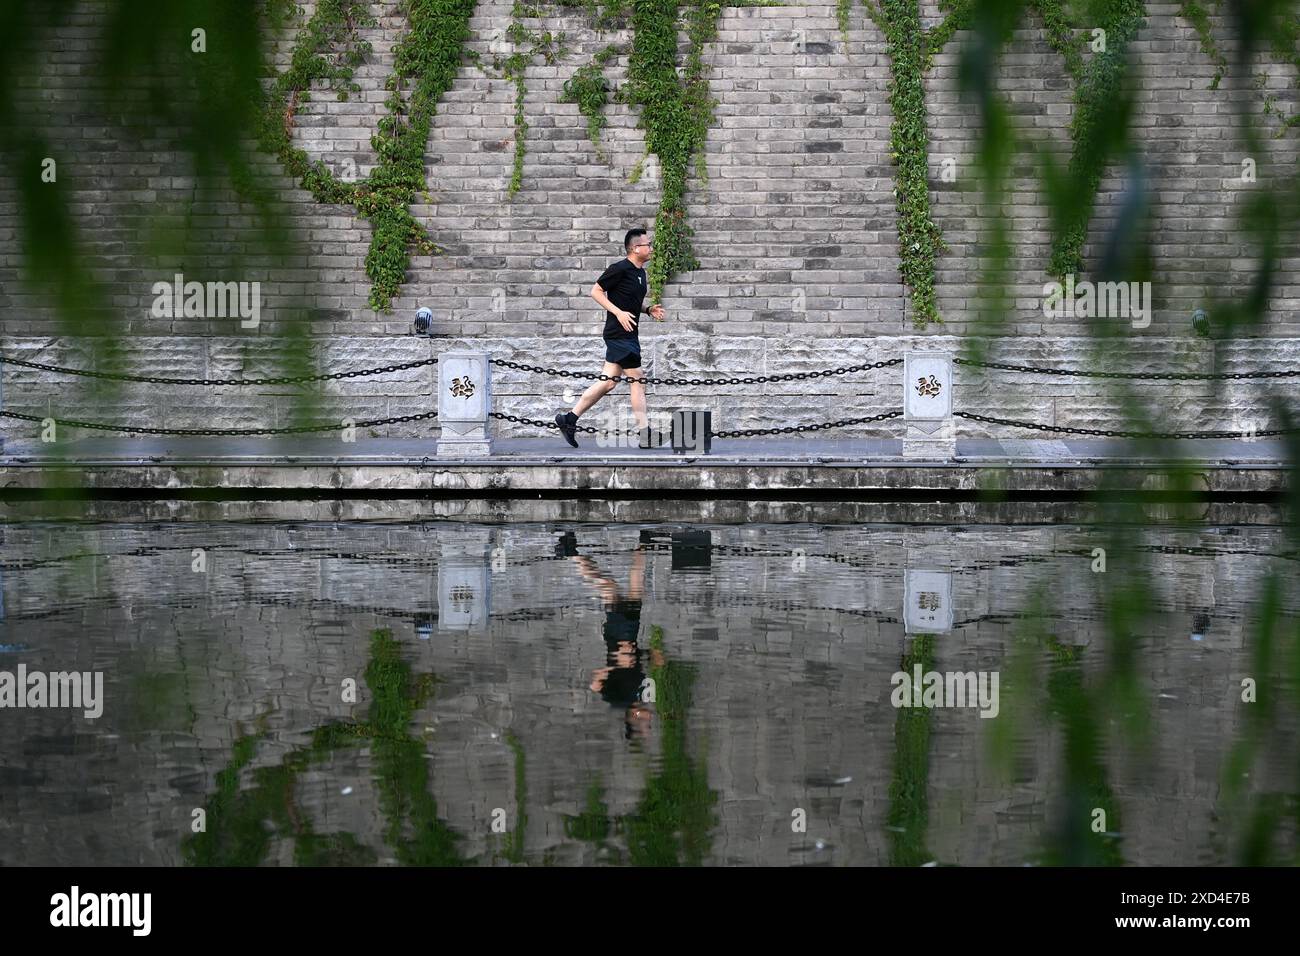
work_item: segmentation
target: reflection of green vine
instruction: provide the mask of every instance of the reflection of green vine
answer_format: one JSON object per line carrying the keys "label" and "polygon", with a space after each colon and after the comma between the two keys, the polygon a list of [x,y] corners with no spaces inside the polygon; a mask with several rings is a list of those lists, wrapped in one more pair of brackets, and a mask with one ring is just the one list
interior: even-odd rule
{"label": "reflection of green vine", "polygon": [[[476,0],[405,0],[410,29],[395,47],[394,72],[386,83],[388,115],[380,119],[372,142],[380,163],[367,180],[353,183],[338,180],[321,161],[311,162],[305,151],[292,146],[291,132],[296,105],[305,98],[313,80],[327,80],[341,99],[353,88],[351,70],[370,47],[355,38],[356,25],[369,22],[362,0],[321,0],[310,22],[297,39],[290,68],[277,79],[268,97],[258,137],[261,148],[276,155],[284,166],[319,203],[350,203],[372,224],[372,239],[364,264],[372,284],[368,305],[377,311],[391,312],[391,301],[404,283],[411,247],[430,255],[440,251],[408,209],[416,194],[425,190],[424,153],[437,103],[454,79]],[[341,43],[348,48],[336,64],[329,61],[330,50]]]}
{"label": "reflection of green vine", "polygon": [[[1106,767],[1102,758],[1103,724],[1097,717],[1098,702],[1084,685],[1081,660],[1084,649],[1060,644],[1053,639],[1049,646],[1053,657],[1047,684],[1049,712],[1063,723],[1065,741],[1065,811],[1060,835],[1048,848],[1043,861],[1050,865],[1124,865],[1119,841],[1109,834],[1119,831],[1121,823],[1115,797],[1108,784]],[[1103,811],[1106,833],[1093,831],[1094,812]]]}
{"label": "reflection of green vine", "polygon": [[[687,719],[691,704],[695,671],[688,665],[672,661],[651,665],[650,676],[655,684],[663,753],[657,770],[648,780],[642,797],[633,813],[613,820],[603,800],[603,788],[597,780],[588,787],[585,809],[577,816],[565,818],[565,835],[602,845],[614,828],[627,839],[628,861],[634,865],[651,866],[701,865],[712,846],[711,831],[717,821],[713,810],[719,795],[708,787],[706,758],[691,759],[687,747]],[[663,657],[663,628],[651,628],[650,647],[653,657]]]}
{"label": "reflection of green vine", "polygon": [[[646,790],[635,812],[622,820],[631,864],[645,866],[700,865],[710,850],[712,841],[710,832],[716,821],[713,810],[718,795],[708,787],[706,759],[692,760],[687,751],[686,719],[692,702],[694,671],[689,665],[668,661],[649,670],[655,683],[663,749],[658,771],[647,781]],[[662,653],[663,629],[652,627],[650,650]]]}
{"label": "reflection of green vine", "polygon": [[255,768],[252,788],[240,792],[238,779],[255,755],[262,733],[236,739],[230,764],[216,776],[217,792],[205,806],[208,830],[186,839],[182,853],[187,864],[202,866],[253,866],[264,862],[274,839],[288,837],[294,841],[294,861],[301,865],[356,865],[375,862],[375,853],[347,833],[316,835],[305,812],[294,804],[297,776],[309,766],[323,762],[337,749],[368,741],[374,760],[375,783],[386,822],[384,837],[402,864],[447,866],[465,863],[454,846],[459,837],[438,818],[436,803],[429,788],[427,752],[423,742],[408,734],[414,712],[426,702],[436,681],[430,674],[412,680],[411,667],[400,659],[400,646],[385,629],[372,634],[369,663],[364,675],[371,694],[369,717],[365,723],[334,722],[315,730],[308,745],[294,749],[277,766]]}
{"label": "reflection of green vine", "polygon": [[[899,707],[895,727],[895,758],[890,786],[887,825],[891,866],[918,866],[933,860],[925,845],[928,826],[928,791],[929,743],[932,717],[930,707]],[[934,668],[934,635],[916,635],[912,648],[902,659],[900,668],[910,681],[916,665],[920,665],[924,674]]]}
{"label": "reflection of green vine", "polygon": [[[1291,725],[1300,702],[1300,628],[1286,625],[1281,600],[1284,579],[1274,570],[1264,580],[1254,612],[1250,640],[1250,672],[1256,684],[1256,695],[1251,701],[1242,700],[1242,685],[1233,685],[1234,705],[1244,710],[1241,729],[1225,759],[1221,776],[1220,803],[1214,816],[1219,820],[1237,822],[1238,839],[1232,863],[1243,866],[1296,865],[1300,860],[1300,846],[1293,840],[1283,842],[1280,857],[1277,837],[1284,817],[1290,817],[1293,826],[1300,830],[1300,797],[1294,789],[1292,793],[1246,793],[1247,781],[1252,779],[1259,755],[1275,737],[1280,724]],[[1289,762],[1297,774],[1296,786],[1300,787],[1300,765],[1293,759]],[[1282,767],[1288,763],[1270,749],[1269,755]],[[1284,706],[1289,696],[1290,708]]]}
{"label": "reflection of green vine", "polygon": [[524,859],[524,849],[527,824],[526,802],[527,792],[525,755],[522,744],[512,731],[507,731],[504,738],[514,755],[515,795],[517,809],[515,826],[506,838],[505,858],[514,863],[522,863]]}
{"label": "reflection of green vine", "polygon": [[611,832],[611,820],[608,807],[604,802],[604,789],[598,780],[593,780],[588,788],[584,809],[576,817],[566,817],[564,823],[565,833],[568,837],[602,845]]}

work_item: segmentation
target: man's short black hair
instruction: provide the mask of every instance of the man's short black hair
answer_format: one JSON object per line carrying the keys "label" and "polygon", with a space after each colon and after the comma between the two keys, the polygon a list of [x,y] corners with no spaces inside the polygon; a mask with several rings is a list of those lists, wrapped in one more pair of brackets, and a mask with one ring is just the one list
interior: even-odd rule
{"label": "man's short black hair", "polygon": [[643,228],[633,228],[626,233],[624,242],[625,252],[630,252],[633,242],[636,238],[647,234],[647,230]]}

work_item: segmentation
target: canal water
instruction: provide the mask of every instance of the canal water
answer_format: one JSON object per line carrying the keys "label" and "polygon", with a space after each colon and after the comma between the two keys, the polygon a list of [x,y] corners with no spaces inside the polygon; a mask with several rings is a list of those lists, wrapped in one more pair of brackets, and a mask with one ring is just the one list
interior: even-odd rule
{"label": "canal water", "polygon": [[[0,864],[323,865],[971,865],[1295,863],[1300,829],[1297,722],[1300,618],[1295,535],[1265,506],[1232,514],[1084,516],[1068,507],[1005,506],[995,514],[930,506],[737,505],[543,502],[530,509],[504,503],[425,508],[328,504],[199,505],[115,504],[73,519],[11,508],[2,527],[0,638],[0,722]],[[44,698],[33,696],[33,674],[49,677]]]}

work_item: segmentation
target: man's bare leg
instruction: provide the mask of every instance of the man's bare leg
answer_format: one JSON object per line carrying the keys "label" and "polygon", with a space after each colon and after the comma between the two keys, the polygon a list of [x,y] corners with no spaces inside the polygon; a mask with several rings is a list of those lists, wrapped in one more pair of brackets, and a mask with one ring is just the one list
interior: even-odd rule
{"label": "man's bare leg", "polygon": [[[601,380],[594,383],[586,389],[572,410],[574,415],[581,416],[605,395],[616,387],[617,382]],[[603,366],[602,374],[612,377],[620,376],[624,373],[620,365],[606,361]],[[641,402],[644,406],[644,396]],[[637,388],[643,389],[644,385]]]}
{"label": "man's bare leg", "polygon": [[[645,385],[638,382],[630,382],[631,398],[632,409],[637,421],[639,428],[644,429],[648,427],[648,419],[646,407]],[[639,379],[643,377],[641,368],[627,369],[626,374],[629,379]]]}

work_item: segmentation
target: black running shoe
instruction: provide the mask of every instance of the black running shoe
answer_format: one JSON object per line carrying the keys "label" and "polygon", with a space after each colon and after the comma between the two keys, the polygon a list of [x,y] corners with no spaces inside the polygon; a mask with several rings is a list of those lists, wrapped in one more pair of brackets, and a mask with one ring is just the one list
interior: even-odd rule
{"label": "black running shoe", "polygon": [[570,446],[575,448],[579,447],[576,437],[576,427],[577,417],[570,412],[562,412],[556,414],[555,421],[561,433]]}

